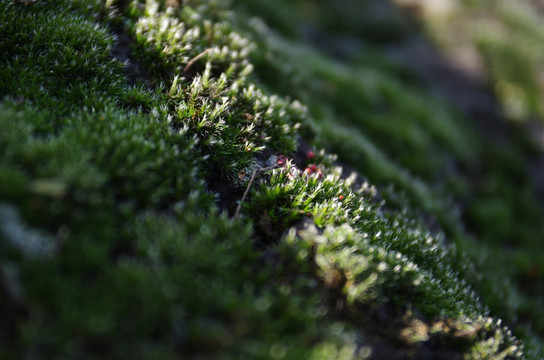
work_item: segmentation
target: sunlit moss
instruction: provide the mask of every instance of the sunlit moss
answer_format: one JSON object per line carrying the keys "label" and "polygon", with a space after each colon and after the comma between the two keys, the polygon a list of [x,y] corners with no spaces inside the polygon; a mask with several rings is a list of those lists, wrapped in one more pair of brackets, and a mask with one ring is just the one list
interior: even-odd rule
{"label": "sunlit moss", "polygon": [[[395,77],[401,72],[386,66],[374,68],[371,60],[354,69],[300,43],[289,22],[279,21],[279,14],[298,19],[285,3],[270,14],[292,38],[288,40],[249,15],[265,8],[240,1],[75,1],[44,2],[4,2],[0,7],[3,69],[0,79],[0,246],[2,308],[7,310],[6,328],[15,335],[1,340],[0,357],[101,358],[199,358],[346,359],[367,358],[373,351],[366,334],[376,325],[369,313],[389,308],[391,348],[414,351],[427,342],[446,343],[471,359],[499,356],[524,359],[522,343],[493,317],[497,312],[514,324],[516,316],[533,303],[506,278],[500,281],[499,263],[486,271],[495,258],[504,259],[502,248],[484,246],[494,233],[488,232],[483,244],[472,245],[442,181],[448,176],[461,198],[472,194],[459,168],[474,166],[472,156],[481,151],[477,133],[445,104]],[[485,229],[498,218],[511,231],[509,204],[531,212],[514,201],[485,210],[497,201],[492,192],[472,204],[472,218]],[[111,57],[114,46],[130,46],[131,60],[143,69],[140,79],[126,79],[127,64]],[[324,150],[303,154],[308,146],[333,148],[363,175],[344,178],[335,158]],[[535,328],[515,332],[533,344],[543,324],[535,322]],[[513,185],[503,176],[495,184],[507,194]],[[113,29],[130,37],[130,44],[117,43]],[[431,228],[424,215],[436,216],[438,230]],[[521,249],[518,261],[528,267],[526,250]],[[301,133],[309,136],[310,145],[301,141]],[[535,245],[530,231],[525,244]],[[477,255],[465,253],[481,249],[479,263]],[[485,294],[482,302],[475,289]]]}

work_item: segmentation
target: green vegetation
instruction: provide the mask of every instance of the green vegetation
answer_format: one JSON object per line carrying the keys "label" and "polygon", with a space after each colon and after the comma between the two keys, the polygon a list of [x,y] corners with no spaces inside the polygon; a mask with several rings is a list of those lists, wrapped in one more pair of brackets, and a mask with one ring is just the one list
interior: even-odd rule
{"label": "green vegetation", "polygon": [[[343,12],[328,1],[75,1],[3,1],[0,6],[0,270],[0,358],[9,358],[276,359],[348,359],[418,357],[428,354],[475,359],[537,359],[544,356],[543,274],[537,267],[543,254],[544,211],[531,185],[523,136],[500,144],[477,131],[476,127],[442,100],[432,97],[404,67],[389,61],[380,44],[398,40],[409,22],[399,13],[377,18],[360,3],[345,0]],[[332,43],[356,34],[356,47],[341,61],[330,55],[330,46],[308,44],[305,31],[332,35]],[[347,14],[339,24],[330,20],[331,14]],[[360,173],[347,176],[340,163]],[[130,57],[119,59],[112,55],[127,52]]]}

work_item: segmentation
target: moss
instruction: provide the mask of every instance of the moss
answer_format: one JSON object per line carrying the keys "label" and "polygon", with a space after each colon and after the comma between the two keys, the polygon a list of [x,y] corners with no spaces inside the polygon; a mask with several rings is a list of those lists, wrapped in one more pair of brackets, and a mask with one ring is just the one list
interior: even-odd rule
{"label": "moss", "polygon": [[[517,319],[531,310],[542,290],[527,282],[514,284],[539,257],[528,250],[537,248],[541,209],[529,189],[520,201],[515,186],[528,180],[514,144],[511,156],[497,150],[463,118],[443,102],[433,98],[399,68],[374,65],[380,61],[358,54],[351,64],[337,62],[321,49],[303,45],[290,21],[280,21],[283,11],[291,19],[304,19],[297,11],[312,5],[306,2],[274,6],[270,13],[262,3],[193,0],[181,3],[161,1],[99,2],[91,1],[7,2],[1,5],[3,72],[0,77],[0,259],[3,322],[0,329],[1,357],[74,358],[217,358],[354,359],[385,352],[416,357],[424,351],[448,352],[469,358],[529,358],[518,336],[535,348],[543,329],[540,322],[523,323]],[[492,239],[501,234],[500,243],[517,245],[516,263],[502,269],[497,259],[507,259],[507,250]],[[325,146],[364,175],[344,176]],[[254,11],[278,26],[289,38],[250,17]],[[138,82],[126,78],[131,62],[144,69]],[[452,208],[461,200],[469,203],[466,220]],[[312,9],[313,20],[323,18],[326,4]],[[486,185],[495,178],[494,187],[473,185],[470,180],[478,175]],[[111,53],[131,52],[124,64]],[[118,40],[112,29],[130,39],[130,45]],[[386,56],[374,45],[370,56]],[[529,228],[516,239],[521,223]],[[503,316],[516,333],[501,325]],[[352,31],[352,21],[337,31]],[[463,226],[470,223],[478,241]],[[484,154],[490,158],[489,168],[484,167]],[[321,30],[334,31],[332,22]],[[381,321],[388,324],[375,334]],[[492,228],[499,219],[503,229]],[[299,134],[310,135],[307,144]]]}

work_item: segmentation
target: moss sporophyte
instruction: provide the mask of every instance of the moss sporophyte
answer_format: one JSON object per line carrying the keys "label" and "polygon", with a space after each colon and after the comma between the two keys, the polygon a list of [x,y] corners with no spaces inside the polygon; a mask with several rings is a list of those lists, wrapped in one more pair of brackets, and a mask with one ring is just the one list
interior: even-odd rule
{"label": "moss sporophyte", "polygon": [[[373,2],[344,1],[342,7],[327,1],[248,0],[128,1],[0,1],[0,205],[0,359],[41,358],[369,359],[394,358],[541,359],[544,328],[542,273],[535,265],[542,259],[543,210],[526,171],[527,144],[507,134],[498,144],[444,101],[435,97],[403,67],[389,60],[387,40],[403,41],[404,23],[396,11],[386,27],[374,18]],[[350,42],[349,53],[334,46]]]}

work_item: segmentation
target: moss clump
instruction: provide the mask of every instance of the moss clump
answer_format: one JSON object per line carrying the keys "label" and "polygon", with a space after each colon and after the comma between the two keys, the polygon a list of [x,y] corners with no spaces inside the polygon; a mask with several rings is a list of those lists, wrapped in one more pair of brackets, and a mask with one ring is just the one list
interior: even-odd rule
{"label": "moss clump", "polygon": [[[504,248],[489,245],[489,217],[512,219],[504,224],[514,229],[517,219],[505,209],[535,209],[507,198],[496,212],[485,211],[485,198],[465,180],[474,154],[482,152],[479,134],[441,102],[425,102],[425,92],[396,79],[404,70],[390,66],[373,68],[376,61],[363,61],[351,77],[348,68],[310,46],[300,50],[296,32],[282,25],[290,40],[250,18],[251,11],[263,10],[263,4],[221,1],[150,1],[110,2],[61,1],[3,2],[0,9],[2,59],[0,119],[0,302],[0,356],[8,358],[232,358],[341,359],[419,356],[427,351],[471,358],[526,358],[522,343],[493,316],[506,317],[521,337],[538,339],[542,324],[535,322],[524,331],[515,318],[530,302],[524,288],[509,287],[512,302],[497,297],[505,283],[485,281],[494,277],[491,257],[472,265],[474,248],[504,256]],[[475,228],[483,241],[474,243],[451,207],[455,199],[472,196]],[[368,178],[345,177],[329,153],[310,149],[330,146]],[[501,164],[489,170],[501,178],[502,195],[514,186]],[[524,262],[538,228],[531,228],[520,245],[520,262]],[[282,2],[276,9],[302,20],[301,15]],[[111,55],[129,52],[124,64]],[[435,216],[437,231],[424,216]],[[499,164],[504,157],[497,152],[490,155]],[[490,203],[499,201],[495,192],[489,192]],[[514,270],[508,269],[506,280],[512,281]],[[455,188],[453,201],[444,195]]]}

